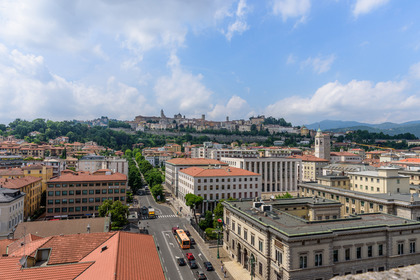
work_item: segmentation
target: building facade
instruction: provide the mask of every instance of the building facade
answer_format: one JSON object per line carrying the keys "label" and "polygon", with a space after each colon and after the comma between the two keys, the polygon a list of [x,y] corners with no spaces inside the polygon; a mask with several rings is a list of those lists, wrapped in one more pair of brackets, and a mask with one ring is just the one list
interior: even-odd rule
{"label": "building facade", "polygon": [[16,178],[12,179],[2,178],[0,180],[0,186],[10,189],[14,190],[18,190],[26,194],[24,200],[24,218],[25,220],[29,217],[33,215],[40,207],[41,198],[42,190],[42,179],[34,177],[26,176],[28,177]]}
{"label": "building facade", "polygon": [[8,238],[9,234],[13,233],[13,231],[19,223],[23,222],[24,216],[24,201],[25,193],[21,192],[20,190],[10,189],[0,187],[0,239]]}
{"label": "building facade", "polygon": [[261,174],[262,178],[261,189],[261,194],[263,198],[269,198],[273,196],[287,192],[292,193],[297,192],[297,186],[300,181],[301,176],[299,167],[302,163],[301,159],[285,158],[277,158],[263,157],[261,158],[222,158],[221,161],[228,163],[230,166],[247,170],[256,173]]}
{"label": "building facade", "polygon": [[185,195],[189,193],[203,197],[204,201],[199,212],[204,213],[208,210],[213,211],[219,200],[223,199],[224,200],[231,198],[236,199],[247,199],[261,196],[261,175],[259,174],[242,169],[224,166],[219,168],[209,168],[191,167],[179,171],[179,197],[182,202],[183,207],[187,208],[185,199]]}
{"label": "building facade", "polygon": [[301,159],[301,165],[299,166],[301,171],[300,173],[301,175],[301,181],[305,182],[316,181],[317,177],[322,176],[323,167],[327,166],[329,163],[329,161],[325,159],[319,158],[315,156],[309,155],[294,155],[296,156],[292,156],[292,158]]}
{"label": "building facade", "polygon": [[127,160],[122,158],[108,157],[94,155],[86,156],[79,160],[78,165],[78,171],[84,171],[93,173],[101,169],[109,169],[115,172],[124,174],[128,176],[128,164]]}
{"label": "building facade", "polygon": [[179,197],[179,191],[178,193],[179,185],[179,181],[178,176],[180,170],[191,167],[200,167],[223,166],[227,166],[227,163],[212,159],[190,158],[192,159],[184,158],[176,158],[166,161],[165,166],[165,186],[176,196],[174,197]]}
{"label": "building facade", "polygon": [[[337,203],[333,201],[308,199],[303,198],[301,203],[295,203],[300,199],[294,199],[294,204],[284,200],[258,202],[248,201],[224,201],[224,243],[223,247],[227,252],[230,259],[238,263],[257,279],[314,280],[325,280],[339,275],[356,274],[371,271],[383,271],[392,268],[407,266],[420,262],[419,244],[420,232],[420,222],[405,219],[391,215],[376,213],[353,216],[345,219],[340,218],[332,219],[327,209],[329,204],[332,210],[336,210]],[[318,206],[322,206],[324,213],[321,220],[304,219],[288,212],[283,209],[300,209],[304,211],[316,210]],[[328,219],[324,219],[328,213]]]}
{"label": "building facade", "polygon": [[98,208],[104,201],[109,199],[113,201],[119,200],[122,204],[126,205],[127,176],[120,173],[113,173],[109,172],[104,172],[89,173],[81,172],[66,172],[61,176],[49,180],[47,184],[47,193],[46,218],[52,218],[56,217],[60,218],[90,216],[99,214]]}

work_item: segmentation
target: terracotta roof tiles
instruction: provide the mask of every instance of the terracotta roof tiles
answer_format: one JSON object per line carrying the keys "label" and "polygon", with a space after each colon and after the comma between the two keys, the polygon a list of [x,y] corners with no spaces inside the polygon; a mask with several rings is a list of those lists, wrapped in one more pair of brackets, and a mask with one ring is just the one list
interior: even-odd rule
{"label": "terracotta roof tiles", "polygon": [[6,188],[13,189],[19,189],[24,187],[30,184],[37,182],[42,181],[42,178],[38,178],[29,176],[26,177],[9,179],[10,178],[0,178],[0,185],[1,185]]}
{"label": "terracotta roof tiles", "polygon": [[86,182],[107,181],[126,181],[128,177],[124,174],[116,172],[116,173],[108,175],[96,175],[88,173],[80,172],[76,173],[67,173],[55,178],[54,178],[48,181],[53,183],[58,182]]}

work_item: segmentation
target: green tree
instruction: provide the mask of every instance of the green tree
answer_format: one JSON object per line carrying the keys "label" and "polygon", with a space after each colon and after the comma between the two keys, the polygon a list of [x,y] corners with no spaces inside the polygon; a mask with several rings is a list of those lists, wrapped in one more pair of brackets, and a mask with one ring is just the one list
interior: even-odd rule
{"label": "green tree", "polygon": [[155,184],[150,190],[156,201],[157,199],[158,201],[158,196],[161,201],[164,199],[163,188],[161,184]]}
{"label": "green tree", "polygon": [[111,214],[111,227],[113,230],[117,230],[122,228],[122,226],[126,225],[128,222],[127,215],[128,217],[128,206],[122,204],[120,200],[112,202],[112,200],[107,200],[103,202],[103,203],[99,208],[99,216],[104,217],[110,214]]}
{"label": "green tree", "polygon": [[219,219],[223,219],[224,208],[222,204],[222,202],[225,200],[220,200],[217,204],[213,211],[214,215],[213,227],[216,229],[219,223],[216,221]]}
{"label": "green tree", "polygon": [[204,230],[213,226],[213,213],[210,211],[206,211],[205,215],[205,219],[200,221],[199,224],[200,228],[203,230]]}
{"label": "green tree", "polygon": [[275,198],[278,199],[286,199],[293,198],[293,197],[290,193],[286,192],[285,194],[281,195],[276,195]]}
{"label": "green tree", "polygon": [[193,210],[196,223],[197,225],[198,223],[196,213],[196,211],[197,207],[203,203],[203,197],[189,193],[185,195],[185,197],[186,205],[190,207]]}

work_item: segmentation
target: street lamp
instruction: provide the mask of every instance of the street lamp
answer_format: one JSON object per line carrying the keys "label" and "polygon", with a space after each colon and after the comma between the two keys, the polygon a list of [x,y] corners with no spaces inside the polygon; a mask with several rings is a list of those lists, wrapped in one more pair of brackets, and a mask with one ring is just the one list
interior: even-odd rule
{"label": "street lamp", "polygon": [[220,224],[222,223],[222,219],[220,217],[217,221],[219,224],[219,228],[216,230],[214,231],[217,232],[217,259],[221,258],[220,257],[219,252],[219,243],[221,230],[220,229]]}
{"label": "street lamp", "polygon": [[255,259],[253,254],[251,254],[251,256],[249,260],[250,266],[251,266],[251,280],[253,279],[252,277],[256,275],[254,275],[254,270],[255,266],[254,268],[255,263]]}

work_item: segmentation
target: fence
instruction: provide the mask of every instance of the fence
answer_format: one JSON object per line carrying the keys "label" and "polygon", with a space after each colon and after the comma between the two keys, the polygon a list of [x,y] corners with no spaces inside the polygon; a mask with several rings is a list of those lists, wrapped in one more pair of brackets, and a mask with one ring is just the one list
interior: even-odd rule
{"label": "fence", "polygon": [[[218,240],[213,240],[208,238],[203,230],[197,225],[193,219],[190,220],[191,225],[200,236],[203,240],[205,242],[211,246],[213,246],[211,245],[217,246],[217,244]],[[223,233],[221,233],[219,237],[219,246],[223,245]]]}

